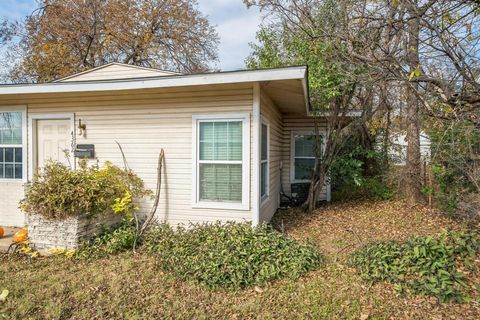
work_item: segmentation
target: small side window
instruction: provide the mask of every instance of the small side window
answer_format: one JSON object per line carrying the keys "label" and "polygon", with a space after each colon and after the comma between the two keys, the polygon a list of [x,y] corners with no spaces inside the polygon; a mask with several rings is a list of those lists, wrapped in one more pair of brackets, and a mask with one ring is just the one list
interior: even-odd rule
{"label": "small side window", "polygon": [[269,128],[266,123],[262,123],[261,136],[261,200],[265,200],[268,196],[269,192],[269,134]]}
{"label": "small side window", "polygon": [[294,133],[293,136],[292,147],[294,151],[293,160],[293,164],[292,168],[293,172],[293,181],[309,181],[312,176],[315,164],[315,145],[317,136],[312,133]]}

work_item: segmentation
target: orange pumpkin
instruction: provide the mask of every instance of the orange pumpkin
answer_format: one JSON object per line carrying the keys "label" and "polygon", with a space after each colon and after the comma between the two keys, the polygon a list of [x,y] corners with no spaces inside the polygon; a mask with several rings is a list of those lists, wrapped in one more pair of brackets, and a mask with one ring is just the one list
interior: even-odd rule
{"label": "orange pumpkin", "polygon": [[0,227],[0,237],[1,239],[4,235],[4,228],[2,227]]}
{"label": "orange pumpkin", "polygon": [[26,241],[28,237],[28,233],[27,228],[23,227],[25,228],[20,229],[13,237],[13,241],[17,243],[25,242]]}

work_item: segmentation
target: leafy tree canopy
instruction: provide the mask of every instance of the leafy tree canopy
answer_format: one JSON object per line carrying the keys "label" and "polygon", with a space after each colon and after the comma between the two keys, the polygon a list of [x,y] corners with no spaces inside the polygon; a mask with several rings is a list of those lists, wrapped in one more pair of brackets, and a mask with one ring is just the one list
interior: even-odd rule
{"label": "leafy tree canopy", "polygon": [[164,1],[146,0],[42,0],[38,9],[25,19],[21,29],[18,24],[2,24],[4,40],[9,40],[13,30],[20,39],[20,56],[10,74],[11,82],[49,81],[115,61],[136,65],[191,73],[208,70],[217,59],[218,35],[205,16],[197,10],[196,3],[188,0],[170,0]]}
{"label": "leafy tree canopy", "polygon": [[[342,58],[346,53],[340,42],[334,44],[324,41],[318,37],[311,37],[298,23],[290,24],[281,17],[272,23],[263,25],[257,34],[258,44],[251,44],[252,52],[246,61],[247,67],[252,69],[296,65],[307,65],[312,103],[315,109],[321,111],[327,111],[331,109],[332,99],[352,90],[356,83],[365,80],[364,74],[366,70],[362,64],[351,64]],[[315,6],[309,7],[312,18],[321,21],[332,21],[339,13],[334,1],[325,1]]]}

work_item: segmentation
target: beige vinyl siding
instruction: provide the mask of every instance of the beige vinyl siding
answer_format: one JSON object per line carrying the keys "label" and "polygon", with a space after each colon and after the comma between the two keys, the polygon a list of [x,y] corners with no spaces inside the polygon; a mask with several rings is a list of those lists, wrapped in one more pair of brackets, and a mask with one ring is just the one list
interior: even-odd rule
{"label": "beige vinyl siding", "polygon": [[[315,131],[314,119],[310,117],[298,115],[283,115],[283,150],[282,154],[283,164],[282,176],[283,190],[287,195],[291,195],[291,187],[292,179],[291,181],[292,161],[292,132],[299,131]],[[326,128],[326,124],[325,120],[319,119],[319,128],[320,132],[325,132]],[[327,188],[324,188],[322,192],[319,196],[319,200],[327,200]]]}
{"label": "beige vinyl siding", "polygon": [[[24,184],[22,181],[16,182],[10,182],[0,181],[0,226],[24,226],[24,216],[18,207],[19,202],[24,196]],[[26,165],[26,162],[23,163]]]}
{"label": "beige vinyl siding", "polygon": [[[252,219],[251,200],[250,210],[210,209],[192,208],[192,115],[200,114],[252,112],[253,92],[251,84],[242,84],[143,90],[109,93],[39,95],[26,97],[24,101],[19,100],[3,101],[0,104],[28,104],[28,115],[54,113],[74,113],[77,126],[79,118],[86,127],[86,137],[75,136],[77,144],[94,143],[96,156],[101,163],[108,160],[123,167],[122,157],[115,140],[122,145],[128,164],[145,182],[147,187],[154,190],[156,185],[156,172],[158,155],[161,148],[165,150],[165,169],[162,179],[162,190],[156,218],[173,224],[193,222],[214,221],[243,221]],[[149,212],[151,201],[143,201],[142,212]],[[252,181],[250,181],[250,193],[252,189]]]}
{"label": "beige vinyl siding", "polygon": [[165,72],[159,70],[144,68],[133,66],[120,65],[116,64],[112,64],[107,66],[73,76],[59,81],[64,82],[83,81],[102,80],[125,79],[146,77],[165,76],[169,76],[175,73]]}
{"label": "beige vinyl siding", "polygon": [[[269,142],[270,177],[269,196],[261,205],[260,210],[260,222],[269,221],[277,210],[279,206],[281,188],[287,195],[291,195],[291,185],[292,181],[291,177],[292,151],[292,132],[299,131],[315,131],[314,118],[301,115],[282,114],[268,95],[263,92],[261,94],[261,116],[268,122],[270,127]],[[319,120],[319,128],[321,132],[325,132],[326,128],[326,123],[324,119]],[[319,200],[327,200],[327,188],[325,188],[319,196]]]}
{"label": "beige vinyl siding", "polygon": [[277,210],[279,205],[280,189],[280,165],[282,158],[283,128],[282,119],[282,115],[272,101],[268,95],[263,92],[261,94],[261,115],[269,125],[269,197],[261,204],[260,211],[260,222],[269,221]]}

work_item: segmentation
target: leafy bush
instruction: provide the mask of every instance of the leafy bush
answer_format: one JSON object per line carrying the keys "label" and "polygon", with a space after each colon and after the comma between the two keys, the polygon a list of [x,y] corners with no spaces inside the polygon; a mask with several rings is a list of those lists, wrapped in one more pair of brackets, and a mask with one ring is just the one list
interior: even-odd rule
{"label": "leafy bush", "polygon": [[340,200],[360,198],[367,198],[375,200],[385,200],[392,199],[395,193],[393,189],[385,183],[383,176],[387,169],[384,155],[380,152],[373,150],[368,150],[360,146],[355,143],[354,146],[347,144],[332,165],[331,172],[332,187],[334,191],[333,197]]}
{"label": "leafy bush", "polygon": [[372,282],[386,281],[395,284],[396,291],[434,296],[443,302],[452,301],[463,302],[468,301],[469,297],[466,291],[465,275],[458,270],[459,262],[463,267],[473,269],[472,262],[480,251],[480,237],[477,233],[467,232],[446,232],[437,237],[413,237],[404,243],[391,242],[380,242],[368,245],[354,254],[351,258],[351,264],[357,268],[363,279]]}
{"label": "leafy bush", "polygon": [[368,198],[375,200],[389,200],[393,198],[396,192],[392,188],[382,181],[378,179],[372,178],[367,178],[364,183],[362,187]]}
{"label": "leafy bush", "polygon": [[[444,121],[438,120],[429,125],[429,129],[428,133],[431,139],[432,159],[431,173],[433,177],[433,183],[427,191],[431,194],[437,205],[443,210],[448,213],[463,213],[458,211],[458,206],[465,194],[480,194],[480,172],[479,168],[480,150],[480,131],[473,122],[464,120],[453,121]],[[479,208],[474,208],[477,212]]]}
{"label": "leafy bush", "polygon": [[447,168],[449,167],[441,164],[433,164],[431,167],[431,173],[435,181],[435,186],[426,192],[432,194],[440,209],[441,209],[447,213],[452,214],[456,211],[457,205],[458,195],[468,191],[463,181],[463,175],[461,171],[456,168]]}
{"label": "leafy bush", "polygon": [[25,213],[38,214],[46,218],[59,220],[79,216],[91,217],[109,212],[130,215],[136,208],[132,198],[141,197],[151,193],[145,188],[142,180],[130,170],[123,170],[107,162],[102,169],[98,165],[87,167],[86,162],[82,162],[78,170],[74,170],[58,162],[49,162],[41,171],[34,176],[33,180],[26,188],[25,199],[21,201],[20,207]]}
{"label": "leafy bush", "polygon": [[386,183],[382,181],[380,177],[373,178],[364,178],[361,185],[351,185],[348,187],[344,187],[338,190],[335,190],[334,195],[333,193],[334,200],[340,200],[357,199],[364,198],[374,200],[389,200],[395,198],[395,190]]}
{"label": "leafy bush", "polygon": [[144,240],[144,244],[148,252],[154,254],[161,268],[172,273],[180,279],[194,281],[211,289],[224,288],[234,289],[264,284],[269,281],[282,278],[298,278],[303,274],[318,267],[322,259],[313,246],[295,241],[265,225],[253,229],[249,223],[241,224],[230,223],[225,225],[217,224],[211,224],[195,225],[188,229],[181,228],[175,230],[164,224],[148,232]]}
{"label": "leafy bush", "polygon": [[80,249],[75,254],[76,257],[90,258],[91,257],[100,257],[127,251],[133,249],[137,236],[137,228],[131,223],[126,221],[113,229],[105,230],[97,237],[89,241],[82,244]]}
{"label": "leafy bush", "polygon": [[365,163],[363,159],[365,156],[370,155],[367,151],[357,145],[352,151],[342,154],[335,158],[335,160],[332,165],[331,172],[331,177],[334,183],[334,187],[351,186],[359,186],[363,184],[364,180],[364,167]]}

